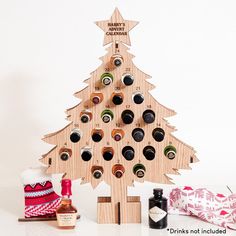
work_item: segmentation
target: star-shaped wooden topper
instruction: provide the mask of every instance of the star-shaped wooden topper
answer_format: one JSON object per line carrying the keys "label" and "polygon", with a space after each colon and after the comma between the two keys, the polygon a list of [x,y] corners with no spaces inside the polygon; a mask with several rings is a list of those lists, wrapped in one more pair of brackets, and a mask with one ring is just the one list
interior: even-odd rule
{"label": "star-shaped wooden topper", "polygon": [[94,22],[105,32],[104,41],[103,45],[106,45],[112,42],[119,41],[120,41],[130,46],[131,45],[130,42],[129,31],[137,25],[139,23],[136,21],[132,21],[124,20],[119,11],[117,7],[109,20]]}

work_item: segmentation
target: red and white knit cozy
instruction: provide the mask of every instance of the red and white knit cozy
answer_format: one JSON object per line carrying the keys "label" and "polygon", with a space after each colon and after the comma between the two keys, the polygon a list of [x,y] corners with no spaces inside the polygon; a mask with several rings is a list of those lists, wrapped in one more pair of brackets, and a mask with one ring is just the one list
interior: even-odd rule
{"label": "red and white knit cozy", "polygon": [[25,218],[34,217],[52,217],[56,215],[55,213],[57,208],[60,204],[61,199],[60,196],[55,193],[53,187],[51,180],[51,175],[45,173],[46,169],[45,167],[40,167],[36,168],[32,168],[25,170],[22,174],[22,180],[24,185],[25,201]]}

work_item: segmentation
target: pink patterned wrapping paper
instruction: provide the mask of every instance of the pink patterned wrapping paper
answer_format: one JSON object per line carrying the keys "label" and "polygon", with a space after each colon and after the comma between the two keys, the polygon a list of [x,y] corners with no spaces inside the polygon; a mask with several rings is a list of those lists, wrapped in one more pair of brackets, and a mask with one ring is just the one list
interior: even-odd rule
{"label": "pink patterned wrapping paper", "polygon": [[231,229],[236,230],[236,194],[232,194],[229,196],[225,196],[219,193],[215,194],[205,188],[194,189],[188,186],[181,188],[176,188],[171,191],[169,198],[169,213],[174,214],[191,215],[196,216],[203,220],[216,225]]}

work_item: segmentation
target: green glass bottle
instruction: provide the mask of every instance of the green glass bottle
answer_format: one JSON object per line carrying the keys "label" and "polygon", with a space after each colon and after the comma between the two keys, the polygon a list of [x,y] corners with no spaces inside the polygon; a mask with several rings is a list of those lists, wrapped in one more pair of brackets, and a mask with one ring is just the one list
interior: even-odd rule
{"label": "green glass bottle", "polygon": [[112,111],[108,109],[106,109],[101,113],[101,117],[104,123],[108,123],[113,119],[114,115]]}
{"label": "green glass bottle", "polygon": [[101,83],[105,86],[106,86],[110,85],[113,81],[113,75],[109,73],[103,73],[101,76]]}
{"label": "green glass bottle", "polygon": [[172,160],[173,159],[177,156],[176,155],[177,152],[175,147],[171,145],[167,146],[166,146],[164,150],[164,155],[168,158]]}
{"label": "green glass bottle", "polygon": [[145,166],[143,164],[139,163],[137,164],[133,167],[133,173],[139,178],[143,178],[145,174],[146,170]]}

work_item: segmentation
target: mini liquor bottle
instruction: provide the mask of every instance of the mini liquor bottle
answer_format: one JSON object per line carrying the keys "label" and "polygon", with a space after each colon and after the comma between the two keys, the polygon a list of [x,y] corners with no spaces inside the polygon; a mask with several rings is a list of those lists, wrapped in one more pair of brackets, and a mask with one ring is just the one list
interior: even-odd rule
{"label": "mini liquor bottle", "polygon": [[72,154],[72,150],[68,148],[61,148],[59,152],[60,158],[62,161],[66,161],[70,158]]}
{"label": "mini liquor bottle", "polygon": [[102,74],[101,78],[101,82],[104,86],[108,86],[109,85],[113,82],[113,78],[112,74],[108,73],[103,73],[105,74]]}
{"label": "mini liquor bottle", "polygon": [[163,140],[165,136],[165,131],[161,128],[157,128],[153,130],[152,135],[154,139],[158,142],[164,141]]}
{"label": "mini liquor bottle", "polygon": [[80,113],[80,118],[82,123],[88,123],[92,118],[92,112],[88,110],[85,110]]}
{"label": "mini liquor bottle", "polygon": [[133,168],[133,173],[139,178],[143,178],[145,174],[146,170],[145,166],[143,164],[139,163],[140,164],[136,164]]}
{"label": "mini liquor bottle", "polygon": [[137,142],[141,142],[143,140],[144,136],[144,130],[140,128],[135,128],[132,132],[132,136],[135,141]]}
{"label": "mini liquor bottle", "polygon": [[164,151],[164,155],[170,159],[171,160],[175,158],[176,154],[176,148],[174,146],[170,145],[166,147],[165,147]]}
{"label": "mini liquor bottle", "polygon": [[131,124],[133,121],[134,117],[134,113],[130,110],[124,110],[121,115],[122,120],[124,124]]}
{"label": "mini liquor bottle", "polygon": [[102,151],[102,153],[104,160],[109,161],[113,158],[114,152],[113,148],[109,147],[104,147]]}
{"label": "mini liquor bottle", "polygon": [[123,138],[124,134],[124,131],[121,129],[113,129],[112,132],[112,136],[115,141],[119,141]]}
{"label": "mini liquor bottle", "polygon": [[134,93],[132,97],[133,100],[135,104],[140,104],[144,101],[144,97],[142,93],[138,91]]}
{"label": "mini liquor bottle", "polygon": [[162,196],[163,192],[163,190],[159,188],[157,188],[153,190],[154,197],[149,198],[149,227],[151,228],[158,229],[162,229],[167,227],[167,200],[166,198]]}
{"label": "mini liquor bottle", "polygon": [[72,204],[71,195],[72,195],[71,188],[71,180],[69,179],[62,179],[61,184],[62,189],[61,192],[62,196],[61,205],[57,208],[56,212],[57,220],[59,228],[64,229],[72,229],[74,228],[76,224],[77,210]]}
{"label": "mini liquor bottle", "polygon": [[94,105],[101,103],[103,99],[103,94],[101,93],[92,93],[90,97],[90,100],[94,103],[92,104],[96,104]]}
{"label": "mini liquor bottle", "polygon": [[113,104],[118,105],[122,104],[123,102],[124,95],[121,93],[113,93],[112,96],[112,100]]}
{"label": "mini liquor bottle", "polygon": [[102,166],[94,166],[91,168],[91,172],[94,178],[96,179],[100,179],[102,176],[104,171]]}
{"label": "mini liquor bottle", "polygon": [[145,110],[143,113],[142,117],[143,117],[144,122],[148,124],[153,123],[155,119],[155,115],[154,111],[150,110]]}
{"label": "mini liquor bottle", "polygon": [[95,142],[100,142],[102,139],[104,135],[103,131],[100,129],[94,129],[92,132],[92,140]]}
{"label": "mini liquor bottle", "polygon": [[123,62],[123,57],[122,56],[118,54],[114,54],[111,58],[110,61],[113,66],[117,67],[121,66],[121,65]]}
{"label": "mini liquor bottle", "polygon": [[92,152],[90,147],[86,147],[82,148],[81,152],[81,156],[82,160],[87,161],[89,161],[92,157]]}
{"label": "mini liquor bottle", "polygon": [[126,74],[122,76],[122,82],[125,86],[129,86],[133,84],[134,80],[133,76],[129,74]]}
{"label": "mini liquor bottle", "polygon": [[114,115],[112,111],[108,109],[104,110],[101,114],[101,117],[104,123],[108,123],[113,119]]}
{"label": "mini liquor bottle", "polygon": [[82,134],[81,136],[81,131],[78,129],[73,129],[70,135],[70,138],[71,142],[76,143],[80,141]]}
{"label": "mini liquor bottle", "polygon": [[124,166],[120,164],[117,164],[113,166],[112,171],[113,175],[115,175],[115,177],[120,178],[122,177],[125,171],[125,170]]}
{"label": "mini liquor bottle", "polygon": [[150,146],[145,146],[147,147],[144,147],[143,151],[143,155],[144,155],[146,159],[151,161],[152,160],[155,158],[155,154],[156,152],[154,147]]}
{"label": "mini liquor bottle", "polygon": [[125,146],[122,150],[122,154],[126,160],[130,161],[133,160],[135,153],[134,149],[130,146]]}

